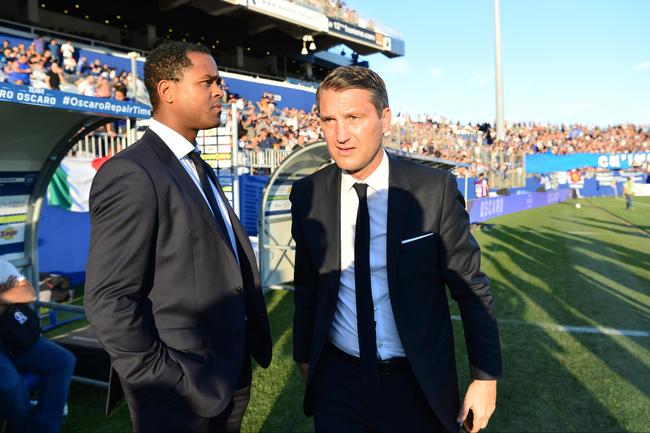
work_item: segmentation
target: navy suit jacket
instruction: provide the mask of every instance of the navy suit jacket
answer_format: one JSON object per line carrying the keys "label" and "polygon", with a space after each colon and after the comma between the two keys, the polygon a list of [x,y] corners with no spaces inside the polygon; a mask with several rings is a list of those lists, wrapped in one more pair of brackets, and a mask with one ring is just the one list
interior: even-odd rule
{"label": "navy suit jacket", "polygon": [[[387,270],[390,298],[399,335],[410,364],[431,407],[449,431],[458,430],[456,419],[459,407],[458,388],[452,327],[445,285],[460,308],[473,379],[496,379],[502,373],[500,346],[493,301],[487,277],[480,271],[480,249],[469,229],[469,218],[454,177],[448,172],[390,157],[387,235]],[[333,164],[294,183],[290,197],[292,205],[292,234],[296,244],[295,275],[294,360],[300,363],[310,363],[303,409],[308,416],[313,413],[310,384],[328,337],[338,299],[340,272],[340,169]],[[402,240],[428,235],[414,241],[402,244]]]}
{"label": "navy suit jacket", "polygon": [[[91,238],[84,303],[88,319],[100,342],[110,355],[112,364],[132,402],[147,404],[182,398],[197,415],[208,418],[220,413],[230,401],[239,380],[242,366],[250,353],[263,368],[269,365],[271,358],[271,339],[266,309],[254,254],[247,235],[231,207],[227,206],[237,242],[239,263],[200,192],[171,150],[154,132],[147,131],[141,140],[104,163],[94,179],[90,196]],[[213,183],[220,185],[210,168]],[[223,202],[228,202],[218,186]]]}

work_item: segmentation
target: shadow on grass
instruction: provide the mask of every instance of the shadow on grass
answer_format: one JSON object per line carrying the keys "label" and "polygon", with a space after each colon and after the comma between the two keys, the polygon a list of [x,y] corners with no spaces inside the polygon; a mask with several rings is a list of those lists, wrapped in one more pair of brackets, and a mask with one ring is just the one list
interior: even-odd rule
{"label": "shadow on grass", "polygon": [[258,432],[308,432],[313,430],[312,420],[303,414],[302,405],[304,389],[304,384],[298,373],[293,360],[292,332],[293,318],[293,292],[274,292],[269,295],[269,304],[274,304],[269,316],[273,345],[273,360],[271,366],[265,370],[256,365],[253,374],[253,396],[243,424],[243,431]]}
{"label": "shadow on grass", "polygon": [[[610,404],[613,396],[599,395],[618,377],[636,394],[635,403],[641,402],[641,410],[650,396],[650,380],[647,374],[647,362],[640,360],[637,351],[648,353],[649,339],[628,339],[624,345],[620,336],[552,333],[541,328],[501,326],[506,375],[501,386],[507,388],[500,396],[500,406],[516,410],[512,415],[497,414],[495,421],[498,431],[546,431],[551,430],[616,431],[630,429],[634,414],[616,412]],[[554,228],[527,229],[515,226],[499,226],[484,234],[495,249],[498,244],[498,254],[507,256],[505,260],[490,260],[496,275],[490,275],[499,308],[498,317],[519,319],[523,322],[533,319],[563,325],[621,327],[644,329],[649,327],[648,310],[631,293],[647,286],[643,276],[611,260],[599,260],[593,256],[614,256],[615,260],[636,264],[647,259],[647,255],[618,244],[568,235]],[[570,365],[568,350],[577,350],[588,354],[601,365]],[[626,290],[600,284],[598,276],[615,281]],[[609,371],[611,377],[590,377],[594,370]],[[595,278],[587,278],[580,269],[588,269]],[[644,423],[637,420],[636,429]],[[621,424],[621,417],[626,419],[625,425]]]}

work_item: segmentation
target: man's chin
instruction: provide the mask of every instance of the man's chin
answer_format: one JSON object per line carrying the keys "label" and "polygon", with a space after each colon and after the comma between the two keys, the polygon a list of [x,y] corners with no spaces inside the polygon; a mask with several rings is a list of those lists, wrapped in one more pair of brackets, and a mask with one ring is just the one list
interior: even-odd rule
{"label": "man's chin", "polygon": [[353,174],[356,173],[362,169],[364,167],[359,167],[359,165],[357,164],[351,163],[350,161],[346,161],[343,159],[336,160],[335,158],[335,162],[338,167],[342,170],[349,174]]}
{"label": "man's chin", "polygon": [[217,119],[211,119],[210,121],[206,120],[205,122],[202,122],[201,127],[197,129],[199,129],[203,130],[210,129],[221,126],[219,117],[215,118]]}

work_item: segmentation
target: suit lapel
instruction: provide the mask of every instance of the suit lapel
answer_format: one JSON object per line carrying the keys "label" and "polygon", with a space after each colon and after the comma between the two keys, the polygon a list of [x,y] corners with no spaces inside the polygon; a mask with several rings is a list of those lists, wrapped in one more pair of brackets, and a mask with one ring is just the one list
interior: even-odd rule
{"label": "suit lapel", "polygon": [[340,209],[341,197],[340,192],[341,170],[333,163],[326,174],[324,181],[315,184],[314,202],[308,218],[312,218],[316,222],[315,226],[309,228],[310,235],[308,239],[313,257],[318,257],[317,261],[321,262],[320,269],[329,276],[329,287],[334,296],[338,294],[340,275]]}
{"label": "suit lapel", "polygon": [[389,291],[397,289],[397,272],[398,268],[399,252],[402,236],[404,234],[413,199],[408,178],[409,173],[397,158],[389,156],[389,183],[388,206],[387,229],[387,274],[389,287]]}
{"label": "suit lapel", "polygon": [[[159,158],[168,168],[173,178],[184,194],[187,194],[190,203],[197,206],[203,218],[206,220],[214,235],[223,242],[231,243],[226,234],[222,234],[211,210],[194,182],[190,177],[174,154],[164,142],[153,132],[148,129],[143,137],[143,141],[148,140],[152,148]],[[225,247],[232,252],[232,250],[226,243]]]}

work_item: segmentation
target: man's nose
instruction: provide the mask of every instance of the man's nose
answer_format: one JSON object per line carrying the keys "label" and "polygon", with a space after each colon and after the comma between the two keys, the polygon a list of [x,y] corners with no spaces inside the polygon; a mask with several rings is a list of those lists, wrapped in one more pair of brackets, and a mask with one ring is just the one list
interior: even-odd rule
{"label": "man's nose", "polygon": [[337,125],[336,134],[337,142],[339,143],[343,143],[347,142],[350,138],[350,131],[346,121],[342,121],[344,122],[338,122]]}

